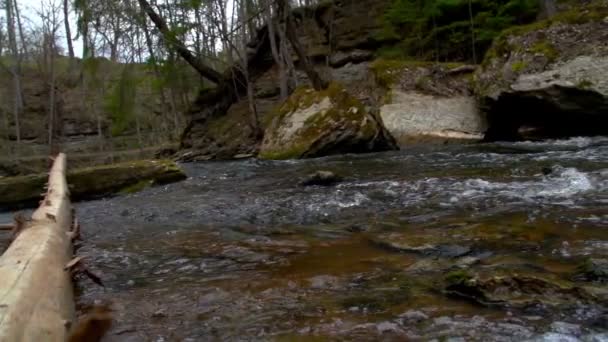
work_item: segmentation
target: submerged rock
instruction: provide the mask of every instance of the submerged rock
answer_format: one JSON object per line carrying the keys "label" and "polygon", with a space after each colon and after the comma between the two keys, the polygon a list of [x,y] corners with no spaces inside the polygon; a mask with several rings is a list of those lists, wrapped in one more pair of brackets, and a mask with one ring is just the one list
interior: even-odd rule
{"label": "submerged rock", "polygon": [[465,256],[472,252],[471,247],[463,245],[454,244],[444,241],[440,238],[435,238],[431,236],[413,236],[396,233],[389,233],[380,235],[372,239],[372,243],[379,247],[393,251],[407,253],[417,253],[425,255],[449,258],[455,258]]}
{"label": "submerged rock", "polygon": [[510,140],[587,135],[600,135],[608,133],[608,48],[606,44],[608,24],[602,20],[608,15],[608,6],[597,3],[586,7],[577,7],[570,12],[563,13],[550,20],[512,29],[495,40],[475,78],[476,92],[488,113],[489,127],[486,140]]}
{"label": "submerged rock", "polygon": [[343,177],[340,176],[330,171],[317,171],[317,172],[310,174],[303,180],[300,183],[301,186],[331,186],[343,181]]}
{"label": "submerged rock", "polygon": [[[174,162],[162,160],[146,160],[79,169],[68,171],[67,178],[73,200],[88,199],[118,193],[129,193],[141,190],[149,186],[170,183],[185,179],[186,175]],[[48,174],[37,174],[25,176],[0,178],[0,207],[11,207],[25,205],[36,205],[40,198],[47,180]]]}
{"label": "submerged rock", "polygon": [[277,112],[266,132],[259,154],[261,159],[290,159],[320,157],[334,154],[374,152],[396,149],[393,139],[385,129],[380,119],[376,116],[368,112],[361,102],[353,97],[338,83],[331,83],[328,89],[319,92],[305,87],[296,90]]}
{"label": "submerged rock", "polygon": [[445,278],[445,284],[444,292],[448,295],[466,299],[481,305],[518,308],[523,309],[540,305],[542,307],[550,306],[571,305],[578,303],[592,303],[598,300],[595,294],[583,288],[566,283],[534,276],[518,275],[483,277],[474,276],[465,271],[456,271],[448,274]]}
{"label": "submerged rock", "polygon": [[589,281],[600,282],[608,282],[608,260],[604,259],[600,259],[590,258],[578,267],[577,271],[574,276],[575,280]]}

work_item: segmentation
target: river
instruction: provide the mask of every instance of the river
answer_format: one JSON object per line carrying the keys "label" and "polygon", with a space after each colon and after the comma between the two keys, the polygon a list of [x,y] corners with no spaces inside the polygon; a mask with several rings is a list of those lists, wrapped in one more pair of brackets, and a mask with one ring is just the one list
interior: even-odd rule
{"label": "river", "polygon": [[[338,156],[311,160],[268,162],[264,161],[216,162],[183,165],[190,178],[186,181],[120,197],[76,204],[85,239],[78,254],[87,256],[89,268],[103,278],[105,288],[83,279],[78,286],[78,306],[81,310],[94,303],[112,303],[116,321],[107,341],[244,340],[310,341],[315,340],[470,340],[485,341],[536,340],[545,341],[608,340],[608,286],[608,232],[608,138],[573,138],[569,140],[412,148],[401,152]],[[331,170],[347,178],[335,187],[299,187],[298,182],[306,175],[317,170]],[[592,277],[580,270],[592,260],[599,268]]]}

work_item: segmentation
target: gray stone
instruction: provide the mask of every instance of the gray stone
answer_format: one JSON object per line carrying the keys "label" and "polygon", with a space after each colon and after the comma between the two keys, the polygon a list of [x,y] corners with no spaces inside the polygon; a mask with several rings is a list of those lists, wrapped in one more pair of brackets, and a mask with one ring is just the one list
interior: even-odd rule
{"label": "gray stone", "polygon": [[303,180],[300,183],[301,186],[331,186],[343,181],[342,177],[330,171],[318,171],[314,173],[309,175]]}
{"label": "gray stone", "polygon": [[388,131],[394,136],[398,143],[402,147],[417,141],[438,140],[465,140],[477,141],[482,139],[486,128],[485,119],[478,109],[475,99],[470,96],[441,97],[408,91],[392,90],[390,102],[382,106],[380,111],[383,122]]}

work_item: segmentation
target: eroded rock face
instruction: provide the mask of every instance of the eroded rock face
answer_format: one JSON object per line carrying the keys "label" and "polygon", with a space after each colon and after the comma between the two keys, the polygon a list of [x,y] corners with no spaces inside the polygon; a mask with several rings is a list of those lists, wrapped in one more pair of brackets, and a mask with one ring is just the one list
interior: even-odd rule
{"label": "eroded rock face", "polygon": [[391,137],[384,129],[382,124],[377,117],[367,111],[360,101],[351,96],[342,86],[333,82],[327,90],[317,92],[309,88],[299,88],[281,107],[267,130],[258,156],[263,159],[284,159],[318,157],[334,154],[347,153],[359,153],[389,150],[396,148]]}
{"label": "eroded rock face", "polygon": [[524,138],[555,138],[573,136],[608,135],[608,47],[605,43],[608,39],[608,23],[603,20],[608,12],[608,6],[596,6],[563,14],[553,21],[537,24],[506,33],[497,40],[488,54],[482,68],[475,76],[476,91],[488,115],[489,127],[486,140],[516,140]]}
{"label": "eroded rock face", "polygon": [[[298,24],[298,35],[311,60],[322,74],[329,73],[333,80],[344,82],[350,89],[350,85],[341,76],[348,78],[360,78],[363,74],[352,75],[353,65],[369,60],[373,57],[375,51],[382,43],[377,37],[382,28],[381,18],[392,0],[335,0],[312,7],[294,9],[294,15]],[[190,122],[181,138],[181,151],[178,155],[179,160],[188,161],[219,159],[231,159],[234,155],[256,153],[259,149],[260,141],[257,136],[251,134],[245,94],[237,98],[210,96],[207,91],[202,91],[187,114]],[[258,52],[250,59],[250,76],[254,81],[257,111],[263,123],[280,103],[277,69],[274,65],[268,42],[267,29],[264,27],[259,30],[258,37],[247,45]],[[308,84],[308,80],[298,76],[298,85]],[[218,133],[212,130],[218,126],[222,129],[230,127],[230,129]],[[298,58],[293,54],[294,61]]]}
{"label": "eroded rock face", "polygon": [[448,64],[390,61],[377,60],[372,66],[379,85],[386,87],[388,91],[380,108],[381,116],[386,127],[396,139],[400,147],[420,142],[473,141],[481,140],[486,129],[486,123],[485,118],[479,110],[470,85],[470,79],[475,67]]}

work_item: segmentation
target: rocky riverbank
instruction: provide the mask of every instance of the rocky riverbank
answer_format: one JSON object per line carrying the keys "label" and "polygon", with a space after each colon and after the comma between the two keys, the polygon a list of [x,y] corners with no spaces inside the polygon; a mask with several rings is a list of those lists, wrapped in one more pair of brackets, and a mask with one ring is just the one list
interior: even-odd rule
{"label": "rocky riverbank", "polygon": [[[387,141],[393,140],[400,149],[421,143],[473,142],[483,140],[505,140],[534,139],[608,134],[608,104],[605,81],[608,77],[605,42],[608,38],[608,5],[597,2],[584,6],[576,5],[551,19],[509,29],[496,39],[480,66],[457,63],[438,63],[379,58],[378,48],[392,44],[379,38],[380,21],[366,20],[366,25],[358,25],[361,16],[374,12],[379,19],[388,6],[388,1],[359,1],[348,5],[339,1],[332,6],[321,6],[314,10],[316,20],[305,21],[300,30],[311,59],[321,73],[338,84],[360,103],[360,108],[374,117],[380,132],[388,132]],[[271,125],[284,104],[279,98],[278,69],[270,63],[257,65],[254,87],[257,107],[266,135],[266,139],[258,139],[248,124],[249,107],[245,99],[236,102],[226,111],[208,111],[218,99],[201,96],[190,111],[191,123],[184,133],[179,158],[186,161],[217,159],[231,159],[239,156],[260,154],[264,159],[274,157],[268,151],[269,142],[285,131],[285,125]],[[348,152],[367,152],[378,148],[328,149],[318,153],[275,154],[276,158],[307,157]],[[317,134],[324,137],[322,145],[341,144],[340,125],[327,125]],[[345,27],[356,27],[356,34],[338,28],[330,42],[326,39],[328,8],[332,8],[332,18]],[[308,82],[303,73],[298,72],[295,84],[304,85]],[[303,99],[298,88],[287,103]],[[381,144],[384,150],[394,149],[394,144]],[[282,143],[298,144],[284,137]],[[269,54],[265,59],[259,56],[259,60],[272,60]],[[292,107],[300,107],[306,103],[296,103]]]}

